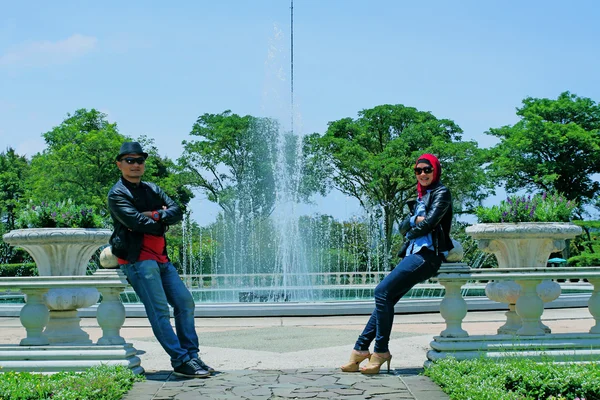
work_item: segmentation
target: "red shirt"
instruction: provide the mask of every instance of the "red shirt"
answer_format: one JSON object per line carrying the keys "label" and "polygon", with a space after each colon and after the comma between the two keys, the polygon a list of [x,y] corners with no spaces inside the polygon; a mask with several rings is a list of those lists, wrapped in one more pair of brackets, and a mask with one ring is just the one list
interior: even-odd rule
{"label": "red shirt", "polygon": [[[157,236],[148,234],[144,234],[142,241],[141,251],[139,256],[138,261],[150,260],[154,260],[160,263],[166,263],[169,261],[168,257],[165,253],[165,246],[166,244],[164,236]],[[128,260],[124,260],[119,258],[118,261],[119,264],[129,264]]]}

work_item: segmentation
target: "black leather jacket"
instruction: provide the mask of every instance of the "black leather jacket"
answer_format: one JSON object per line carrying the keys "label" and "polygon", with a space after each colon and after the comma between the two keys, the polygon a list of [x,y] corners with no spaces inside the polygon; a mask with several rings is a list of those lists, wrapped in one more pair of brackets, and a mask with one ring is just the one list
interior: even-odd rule
{"label": "black leather jacket", "polygon": [[[134,190],[135,197],[127,186],[138,188],[138,186],[121,178],[111,189],[108,194],[108,206],[114,225],[114,230],[109,241],[113,254],[132,263],[137,262],[141,251],[142,240],[144,234],[163,236],[168,225],[172,225],[182,220],[183,214],[179,206],[160,189],[155,183],[141,182],[138,190]],[[160,217],[157,222],[141,213],[145,211],[158,211]]]}
{"label": "black leather jacket", "polygon": [[454,247],[450,238],[450,232],[453,213],[451,193],[443,184],[439,183],[428,192],[421,200],[425,203],[426,213],[425,219],[412,228],[410,225],[410,219],[414,214],[414,207],[416,202],[411,205],[411,213],[402,221],[399,232],[409,240],[402,247],[398,255],[404,258],[410,240],[432,233],[432,239],[436,254],[450,250]]}

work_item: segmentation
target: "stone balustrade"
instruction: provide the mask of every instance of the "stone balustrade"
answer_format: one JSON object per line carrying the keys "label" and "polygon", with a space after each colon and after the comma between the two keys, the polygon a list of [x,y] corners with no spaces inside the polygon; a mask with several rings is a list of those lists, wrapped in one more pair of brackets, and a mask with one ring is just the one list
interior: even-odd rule
{"label": "stone balustrade", "polygon": [[190,288],[249,287],[271,287],[282,286],[285,279],[288,286],[299,286],[303,285],[318,286],[366,285],[371,286],[380,282],[390,271],[349,271],[347,272],[322,272],[302,274],[292,273],[287,274],[277,273],[223,274],[186,274],[182,277]]}
{"label": "stone balustrade", "polygon": [[[426,363],[450,356],[460,360],[484,356],[491,357],[515,357],[522,356],[554,359],[558,361],[598,361],[600,357],[600,267],[527,268],[479,269],[471,269],[463,265],[456,267],[449,265],[442,268],[435,278],[446,290],[440,305],[440,312],[446,324],[445,328],[431,343],[432,350],[428,351]],[[499,329],[497,335],[471,335],[462,327],[462,323],[467,314],[467,304],[462,294],[461,287],[471,280],[494,282],[515,281],[521,289],[516,295],[516,305],[513,316],[510,309],[507,314],[510,324],[517,324],[514,330]],[[592,293],[588,301],[588,310],[596,322],[589,332],[576,332],[565,334],[555,334],[540,321],[544,310],[544,293],[540,292],[541,282],[549,280],[568,280],[570,279],[587,280],[592,286]]]}
{"label": "stone balustrade", "polygon": [[[137,373],[143,372],[136,349],[119,334],[126,318],[125,309],[120,296],[128,284],[124,274],[118,269],[114,270],[99,270],[91,276],[46,276],[24,277],[0,277],[0,290],[19,289],[25,295],[27,300],[20,312],[20,320],[26,332],[26,336],[21,340],[19,345],[0,345],[0,366],[1,370],[48,372],[54,372],[68,370],[79,370],[102,364],[125,365]],[[95,316],[103,334],[94,345],[86,334],[79,325],[79,317],[74,317],[70,311],[63,312],[64,318],[58,317],[61,323],[54,326],[53,335],[62,339],[60,343],[52,343],[47,334],[50,311],[45,297],[50,289],[88,288],[96,288],[102,297]],[[59,315],[61,311],[53,311]],[[82,332],[85,336],[82,341]]]}
{"label": "stone balustrade", "polygon": [[[450,356],[460,359],[476,358],[484,355],[490,357],[549,357],[558,360],[597,361],[600,355],[600,267],[558,268],[527,268],[471,269],[465,264],[444,264],[437,275],[429,283],[444,288],[444,296],[439,304],[440,313],[446,324],[445,329],[432,340],[426,363]],[[0,345],[0,366],[5,370],[30,370],[41,371],[76,370],[103,363],[127,365],[137,372],[143,371],[135,349],[119,335],[125,319],[125,310],[120,295],[129,286],[120,269],[100,270],[90,276],[55,276],[0,278],[0,290],[20,289],[28,298],[20,313],[20,320],[27,334],[18,345]],[[51,289],[65,289],[75,287],[93,287],[100,292],[102,299],[97,309],[96,317],[103,336],[95,343],[62,343],[58,345],[49,342],[45,333],[49,312],[44,295]],[[468,310],[464,287],[471,282],[487,282],[488,286],[504,281],[515,281],[520,289],[515,295],[515,309],[507,311],[507,318],[514,329],[499,329],[496,335],[470,335],[462,326]],[[589,332],[576,332],[565,334],[554,334],[542,322],[545,301],[553,301],[555,297],[540,292],[541,282],[549,280],[568,282],[572,280],[587,281],[585,285],[592,293],[588,301],[588,310],[596,322]],[[373,289],[389,272],[340,272],[311,274],[310,281],[333,286],[363,286]],[[211,290],[222,285],[270,285],[266,274],[248,274],[241,276],[207,275],[212,279],[197,281],[205,283],[198,289]],[[44,360],[49,351],[58,355],[52,360]],[[72,329],[72,323],[65,323],[65,329]]]}

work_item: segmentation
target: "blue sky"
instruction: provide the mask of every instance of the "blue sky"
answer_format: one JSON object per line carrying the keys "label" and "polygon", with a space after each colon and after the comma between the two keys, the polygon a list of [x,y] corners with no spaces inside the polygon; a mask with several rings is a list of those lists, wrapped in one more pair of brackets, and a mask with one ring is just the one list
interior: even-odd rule
{"label": "blue sky", "polygon": [[[155,1],[37,1],[19,2],[0,0],[0,149],[11,147],[29,156],[45,148],[41,134],[60,124],[67,114],[81,108],[95,108],[107,113],[111,122],[117,122],[120,132],[135,137],[143,134],[154,139],[162,155],[177,158],[196,118],[203,113],[219,113],[229,109],[238,114],[275,117],[286,127],[290,120],[290,0],[258,0],[182,1],[171,4]],[[600,37],[598,26],[600,7],[596,1],[444,1],[412,2],[397,0],[294,0],[294,76],[295,130],[300,133],[324,132],[329,121],[356,116],[359,110],[382,104],[403,104],[431,112],[439,118],[451,118],[463,128],[465,139],[478,141],[483,148],[495,143],[485,130],[516,122],[515,109],[526,96],[555,98],[565,90],[600,102]],[[326,199],[318,199],[319,211],[344,218],[356,211],[356,203],[335,192]],[[213,219],[217,209],[199,196],[193,203],[194,217],[202,223]]]}

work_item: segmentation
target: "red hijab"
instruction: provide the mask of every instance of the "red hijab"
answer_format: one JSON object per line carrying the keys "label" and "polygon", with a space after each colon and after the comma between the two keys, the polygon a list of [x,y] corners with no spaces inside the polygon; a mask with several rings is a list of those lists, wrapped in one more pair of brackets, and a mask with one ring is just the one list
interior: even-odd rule
{"label": "red hijab", "polygon": [[[415,164],[415,167],[421,162],[430,164],[433,168],[433,177],[432,184],[428,188],[435,186],[440,181],[441,171],[441,165],[437,157],[431,154],[426,153],[420,156]],[[426,193],[427,188],[422,186],[418,181],[417,185],[418,199],[422,198]]]}

